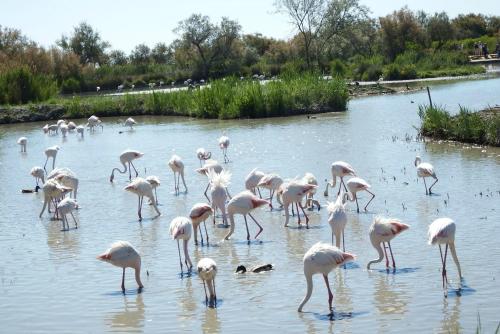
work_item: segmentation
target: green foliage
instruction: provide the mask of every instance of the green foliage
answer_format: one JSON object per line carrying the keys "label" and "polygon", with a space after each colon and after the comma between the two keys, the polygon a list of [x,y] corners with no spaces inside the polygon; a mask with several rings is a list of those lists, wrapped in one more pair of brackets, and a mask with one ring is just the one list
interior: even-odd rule
{"label": "green foliage", "polygon": [[75,93],[80,92],[81,89],[79,81],[73,78],[69,78],[65,80],[64,80],[61,85],[61,92],[64,93]]}
{"label": "green foliage", "polygon": [[334,77],[338,77],[336,76],[343,78],[346,76],[347,72],[347,68],[345,64],[341,61],[339,59],[335,59],[330,62],[330,74]]}
{"label": "green foliage", "polygon": [[35,75],[26,67],[21,67],[12,69],[0,74],[0,104],[24,104],[32,102],[40,102],[49,99],[57,93],[57,84],[53,79],[45,75]]}

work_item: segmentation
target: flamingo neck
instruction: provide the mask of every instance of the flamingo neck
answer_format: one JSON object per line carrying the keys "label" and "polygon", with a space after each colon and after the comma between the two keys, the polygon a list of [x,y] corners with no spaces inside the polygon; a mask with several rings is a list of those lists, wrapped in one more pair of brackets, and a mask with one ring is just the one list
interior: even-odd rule
{"label": "flamingo neck", "polygon": [[122,174],[126,173],[127,171],[127,167],[125,163],[123,161],[122,164],[124,168],[124,170],[122,171],[118,168],[113,168],[112,173],[113,175],[115,171],[115,170]]}
{"label": "flamingo neck", "polygon": [[449,243],[449,248],[452,255],[454,261],[457,267],[458,272],[460,280],[461,279],[462,279],[461,267],[457,256],[455,246],[453,242],[451,243]]}
{"label": "flamingo neck", "polygon": [[368,263],[367,268],[368,269],[370,269],[370,266],[375,263],[378,263],[382,261],[384,257],[384,254],[382,248],[381,243],[374,243],[372,242],[373,245],[376,250],[377,250],[379,257],[380,258],[372,260]]}
{"label": "flamingo neck", "polygon": [[140,289],[141,288],[143,287],[142,281],[141,283],[140,273],[141,269],[140,271],[140,263],[135,269],[135,278],[137,283]]}
{"label": "flamingo neck", "polygon": [[228,214],[229,218],[230,228],[227,234],[224,239],[228,240],[230,236],[234,233],[235,226],[234,221],[234,214],[232,213],[230,213]]}
{"label": "flamingo neck", "polygon": [[312,294],[313,287],[312,274],[306,273],[305,274],[306,278],[307,290],[306,295],[300,304],[298,310],[299,312],[303,312],[302,311],[303,306],[307,303],[310,298]]}

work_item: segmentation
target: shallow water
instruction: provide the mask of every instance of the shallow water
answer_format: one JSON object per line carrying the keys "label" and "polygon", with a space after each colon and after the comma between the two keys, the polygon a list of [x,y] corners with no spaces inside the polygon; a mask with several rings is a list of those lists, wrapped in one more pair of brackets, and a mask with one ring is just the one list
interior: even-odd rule
{"label": "shallow water", "polygon": [[[64,142],[61,137],[44,135],[36,123],[0,127],[0,251],[3,256],[0,266],[0,312],[3,330],[10,332],[140,332],[147,331],[246,332],[258,330],[264,333],[281,329],[295,333],[356,332],[470,332],[476,329],[478,312],[485,332],[493,332],[500,319],[500,275],[498,237],[500,230],[500,150],[460,144],[406,141],[405,135],[415,136],[418,124],[417,105],[428,101],[424,91],[405,95],[368,97],[350,101],[348,113],[321,115],[308,121],[305,116],[261,120],[219,121],[161,117],[135,118],[141,124],[132,132],[119,133],[123,119],[105,119],[105,128],[80,140],[72,133]],[[376,196],[367,213],[356,214],[351,204],[346,234],[347,250],[357,255],[356,263],[330,273],[330,281],[334,294],[335,316],[328,317],[326,288],[321,277],[316,275],[313,296],[300,315],[296,310],[305,293],[302,259],[305,252],[317,241],[329,242],[331,237],[325,209],[310,214],[310,229],[298,229],[294,219],[289,228],[283,228],[283,213],[261,209],[254,215],[265,226],[259,242],[246,243],[243,221],[237,216],[234,240],[220,242],[227,230],[207,224],[212,244],[208,247],[189,245],[193,263],[206,256],[215,259],[219,269],[216,286],[219,302],[217,310],[205,307],[202,283],[197,276],[180,278],[176,243],[168,235],[168,222],[177,215],[186,215],[193,204],[202,201],[206,178],[193,172],[198,165],[195,149],[203,145],[221,159],[216,140],[224,129],[231,140],[228,168],[233,174],[230,190],[232,195],[242,190],[244,177],[254,167],[290,178],[312,171],[320,182],[319,199],[324,206],[324,179],[330,177],[330,163],[336,160],[346,160],[371,184]],[[47,213],[38,219],[43,194],[21,194],[20,190],[35,186],[28,170],[45,162],[44,148],[57,144],[61,146],[56,166],[72,168],[80,178],[78,228],[62,233],[60,221],[51,221]],[[147,206],[143,211],[144,222],[138,223],[136,213],[137,197],[123,190],[127,182],[125,175],[118,174],[113,185],[108,180],[111,169],[118,166],[118,156],[126,147],[142,151],[146,155],[135,163],[141,174],[157,175],[163,180],[158,192],[162,217],[151,221],[153,210]],[[456,245],[466,285],[460,297],[451,289],[447,300],[442,294],[439,250],[426,244],[427,227],[435,218],[449,216],[457,222]],[[457,111],[459,104],[476,108],[500,103],[498,92],[500,78],[432,86],[433,102]],[[368,239],[369,226],[375,214],[395,216],[412,227],[391,242],[399,269],[388,275],[382,262],[367,272],[366,263],[377,256]],[[132,271],[127,271],[125,296],[120,291],[121,270],[95,259],[112,241],[129,240],[142,254],[144,291],[138,295]],[[435,187],[436,196],[426,196],[422,181],[417,182],[413,161],[416,153],[434,164],[439,180]],[[165,163],[174,151],[185,160],[188,195],[173,196],[173,176]],[[273,272],[239,275],[232,274],[239,264],[251,265],[271,262],[277,267]],[[28,154],[20,154],[16,139],[21,136],[28,136]],[[448,272],[452,287],[457,285],[456,268],[450,258]],[[361,194],[361,204],[369,197]],[[252,236],[256,227],[250,222]]]}

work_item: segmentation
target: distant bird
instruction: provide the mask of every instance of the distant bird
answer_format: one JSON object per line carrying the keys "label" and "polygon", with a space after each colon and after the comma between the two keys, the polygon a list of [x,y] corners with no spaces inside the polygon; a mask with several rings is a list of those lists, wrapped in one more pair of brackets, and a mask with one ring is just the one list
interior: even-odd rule
{"label": "distant bird", "polygon": [[361,191],[365,191],[371,194],[372,198],[368,201],[364,208],[365,211],[367,211],[367,208],[370,203],[374,198],[375,194],[368,190],[371,186],[363,179],[358,177],[354,177],[350,179],[349,179],[346,184],[349,192],[348,193],[348,198],[352,203],[352,201],[356,201],[357,209],[358,214],[359,212],[359,207],[358,203],[357,192]]}
{"label": "distant bird", "polygon": [[250,241],[250,235],[247,222],[247,214],[252,219],[259,228],[259,232],[255,236],[255,240],[263,230],[262,226],[258,223],[256,219],[249,213],[259,207],[263,205],[269,205],[270,203],[266,200],[260,198],[255,195],[249,191],[243,191],[232,198],[229,202],[227,208],[230,224],[230,229],[224,239],[227,241],[234,232],[235,225],[234,220],[234,215],[239,214],[243,215],[246,227],[247,235],[247,240]]}
{"label": "distant bird", "polygon": [[103,129],[102,121],[97,116],[93,115],[92,116],[88,118],[87,128],[88,127],[89,127],[91,132],[93,132],[95,131],[95,127],[100,126],[101,126],[101,129]]}
{"label": "distant bird", "polygon": [[[313,189],[306,194],[306,206],[309,210],[313,210],[315,205],[317,207],[319,212],[321,207],[318,201],[313,198],[316,193],[317,188],[313,188]],[[317,187],[318,183],[316,177],[311,173],[306,173],[302,179],[301,181],[306,184],[314,185]]]}
{"label": "distant bird", "polygon": [[26,137],[20,137],[17,142],[18,146],[19,144],[21,148],[21,152],[23,153],[27,153],[26,152],[27,141],[28,141]]}
{"label": "distant bird", "polygon": [[69,130],[68,126],[65,122],[63,123],[59,126],[59,127],[61,131],[62,137],[64,138],[66,137]]}
{"label": "distant bird", "polygon": [[198,158],[200,163],[200,167],[202,167],[204,161],[205,161],[211,158],[211,152],[206,151],[204,148],[198,148],[196,151],[197,158]]}
{"label": "distant bird", "polygon": [[140,290],[144,287],[142,283],[140,278],[141,262],[141,257],[139,253],[129,242],[125,241],[118,241],[113,243],[107,251],[96,258],[102,261],[107,262],[115,266],[123,268],[122,281],[121,288],[124,294],[125,292],[125,268],[133,268],[135,271],[135,278]]}
{"label": "distant bird", "polygon": [[144,197],[148,197],[157,213],[157,216],[160,216],[161,214],[156,204],[155,198],[153,194],[153,189],[151,184],[143,178],[137,177],[128,185],[123,189],[131,192],[138,196],[138,213],[139,221],[142,221],[142,215],[141,215],[143,200]]}
{"label": "distant bird", "polygon": [[367,266],[368,270],[372,264],[381,262],[384,258],[385,253],[386,264],[386,268],[389,268],[389,261],[386,250],[389,248],[392,260],[392,268],[396,270],[396,266],[390,242],[396,236],[409,228],[409,225],[401,223],[399,220],[391,218],[375,217],[371,226],[369,234],[372,245],[378,251],[379,258],[370,261]]}
{"label": "distant bird", "polygon": [[256,194],[256,190],[258,191],[260,199],[261,198],[262,198],[258,185],[261,180],[265,175],[263,172],[257,170],[257,168],[255,168],[246,176],[245,181],[245,188],[250,191],[254,194]]}
{"label": "distant bird", "polygon": [[340,179],[339,189],[337,195],[338,196],[343,185],[345,191],[347,191],[346,185],[343,180],[343,177],[351,175],[352,176],[356,175],[353,167],[349,164],[343,161],[337,161],[332,163],[331,168],[332,179],[331,183],[327,181],[326,190],[325,188],[324,197],[328,196],[328,188],[330,187],[335,188],[336,182],[337,177],[341,178]]}
{"label": "distant bird", "polygon": [[[432,194],[431,190],[434,185],[438,182],[438,179],[434,170],[434,168],[430,163],[422,162],[421,161],[421,157],[417,156],[414,163],[417,169],[417,176],[423,178],[425,187],[426,189],[426,195],[428,195]],[[427,189],[426,181],[424,180],[428,177],[432,177],[435,180],[433,184]]]}
{"label": "distant bird", "polygon": [[[223,168],[216,160],[211,159],[207,160],[202,167],[195,170],[200,174],[205,175],[208,177],[209,172],[212,171],[215,173],[220,174],[223,170]],[[211,201],[207,194],[207,192],[210,186],[210,177],[206,188],[204,192],[205,197],[207,198],[209,202]]]}
{"label": "distant bird", "polygon": [[78,190],[79,182],[78,178],[74,172],[67,168],[57,168],[48,173],[47,180],[53,179],[63,185],[72,189],[72,197],[76,200]]}
{"label": "distant bird", "polygon": [[101,87],[100,86],[96,86],[96,91],[98,94],[101,89]]}
{"label": "distant bird", "polygon": [[44,132],[44,133],[48,133],[49,135],[53,133],[53,134],[57,134],[59,129],[59,126],[56,124],[49,125],[47,124],[42,128]]}
{"label": "distant bird", "polygon": [[[459,279],[460,283],[462,279],[462,276],[460,264],[457,256],[454,242],[455,238],[456,226],[453,220],[449,218],[440,218],[433,221],[429,227],[428,232],[428,244],[433,245],[438,244],[440,252],[442,265],[442,279],[443,289],[445,292],[445,296],[447,296],[447,286],[448,282],[447,277],[446,266],[447,252],[449,248],[458,271]],[[445,246],[444,257],[441,245],[444,244]]]}
{"label": "distant bird", "polygon": [[71,121],[68,123],[68,130],[70,130],[71,131],[76,129],[77,127],[75,123]]}
{"label": "distant bird", "polygon": [[278,193],[279,188],[283,184],[283,180],[279,175],[275,174],[265,174],[261,179],[258,184],[258,187],[262,187],[269,190],[270,195],[269,200],[271,205],[271,209],[273,208],[272,205],[274,195],[276,192],[276,199],[281,206],[282,206],[282,201],[280,200],[280,196]]}
{"label": "distant bird", "polygon": [[213,170],[209,170],[208,174],[210,182],[210,187],[211,203],[214,211],[213,218],[214,225],[215,223],[215,212],[219,209],[222,215],[222,221],[224,226],[229,225],[227,224],[226,209],[225,204],[228,197],[227,192],[227,188],[230,182],[231,177],[231,173],[224,170],[218,174]]}
{"label": "distant bird", "polygon": [[306,222],[306,228],[309,228],[308,224],[309,220],[308,216],[305,212],[301,202],[304,197],[311,191],[317,187],[315,185],[305,184],[301,182],[296,180],[291,181],[282,184],[280,188],[279,193],[282,199],[285,212],[285,222],[284,226],[287,227],[289,222],[289,205],[291,204],[293,210],[293,204],[296,204],[297,209],[297,213],[298,223],[300,227],[301,222],[299,208],[301,209],[304,215]]}
{"label": "distant bird", "polygon": [[84,136],[84,134],[85,128],[81,125],[77,126],[76,129],[77,133],[81,135],[81,138],[85,137]]}
{"label": "distant bird", "polygon": [[329,286],[328,275],[332,270],[348,262],[353,261],[356,257],[352,254],[340,251],[337,247],[323,243],[315,243],[305,254],[303,259],[304,267],[304,274],[306,278],[307,287],[307,291],[306,295],[300,304],[297,312],[302,312],[303,306],[307,303],[311,296],[313,287],[313,283],[312,276],[315,274],[322,274],[328,291],[328,299],[329,309],[332,315],[333,313],[333,306],[332,308],[333,294]]}
{"label": "distant bird", "polygon": [[58,217],[57,205],[57,201],[62,198],[68,193],[72,191],[72,189],[64,186],[60,184],[54,180],[48,180],[44,184],[42,188],[44,193],[44,203],[41,211],[39,217],[41,218],[43,213],[47,207],[50,213],[50,203],[53,203],[55,210],[55,217]]}
{"label": "distant bird", "polygon": [[157,176],[151,175],[153,176],[150,176],[146,177],[146,181],[150,183],[154,192],[155,202],[157,206],[159,204],[157,195],[157,191],[156,188],[161,185],[160,180]]}
{"label": "distant bird", "polygon": [[127,118],[124,124],[126,126],[130,127],[130,130],[133,130],[133,126],[137,124],[137,123],[133,118],[129,117],[130,118]]}
{"label": "distant bird", "polygon": [[68,213],[69,214],[71,215],[75,224],[75,228],[78,228],[78,224],[73,214],[73,210],[77,209],[78,205],[75,199],[69,198],[64,198],[64,199],[60,201],[57,205],[57,209],[62,220],[63,227],[63,231],[69,230],[69,225],[67,217]]}
{"label": "distant bird", "polygon": [[168,162],[169,167],[171,168],[174,174],[174,190],[176,195],[180,193],[180,178],[181,178],[184,186],[185,192],[186,194],[188,190],[185,182],[184,173],[184,164],[181,158],[178,156],[174,154]]}
{"label": "distant bird", "polygon": [[336,202],[332,202],[328,203],[327,209],[328,213],[328,222],[331,228],[332,232],[332,246],[334,243],[334,235],[335,237],[335,246],[340,249],[340,241],[342,240],[342,248],[345,253],[345,240],[344,236],[345,232],[345,227],[347,223],[346,205],[347,195],[342,191],[337,197]]}
{"label": "distant bird", "polygon": [[56,122],[58,123],[56,123],[59,128],[64,124],[66,124],[66,121],[62,119],[61,119]]}
{"label": "distant bird", "polygon": [[224,157],[224,163],[228,163],[229,161],[229,159],[227,155],[227,150],[229,146],[230,142],[229,138],[225,135],[221,136],[218,141],[219,145],[223,153]]}
{"label": "distant bird", "polygon": [[45,134],[49,132],[49,126],[50,125],[46,124],[42,127],[42,129]]}
{"label": "distant bird", "polygon": [[203,234],[200,225],[203,221],[205,231],[207,246],[209,242],[209,238],[205,222],[208,217],[215,213],[210,205],[203,203],[196,203],[192,208],[190,212],[189,217],[192,223],[194,231],[194,241],[195,245],[198,245],[198,241],[197,234],[199,228],[201,238],[201,242],[203,246]]}
{"label": "distant bird", "polygon": [[138,151],[132,150],[124,150],[120,155],[119,159],[124,168],[123,172],[118,168],[113,168],[110,178],[110,182],[113,182],[114,178],[114,174],[115,170],[124,175],[127,171],[127,165],[128,163],[129,178],[129,182],[131,179],[131,167],[133,168],[136,174],[136,178],[138,176],[138,172],[135,167],[133,163],[133,160],[137,159],[143,156],[145,154]]}
{"label": "distant bird", "polygon": [[46,161],[44,165],[44,170],[46,170],[46,165],[50,157],[51,159],[52,157],[52,169],[56,168],[55,167],[55,162],[59,148],[58,146],[50,146],[52,147],[48,147],[45,151],[46,159]]}
{"label": "distant bird", "polygon": [[42,185],[45,183],[44,176],[45,178],[45,173],[44,169],[38,166],[36,166],[31,169],[30,174],[34,177],[36,182],[35,191],[36,193],[40,189],[39,182],[40,181]]}
{"label": "distant bird", "polygon": [[191,222],[188,218],[184,217],[176,217],[171,221],[169,229],[170,234],[174,240],[178,240],[177,241],[179,256],[179,261],[181,269],[181,275],[183,272],[183,266],[182,262],[180,249],[179,240],[183,240],[184,261],[189,273],[192,268],[192,263],[189,255],[188,248],[188,242],[191,237],[192,231],[192,226]]}
{"label": "distant bird", "polygon": [[121,84],[117,86],[117,91],[120,92],[124,89],[124,85],[122,84]]}
{"label": "distant bird", "polygon": [[[198,262],[197,267],[198,275],[203,282],[205,292],[206,302],[207,303],[214,301],[215,304],[217,299],[215,289],[215,279],[217,272],[217,266],[215,261],[209,258],[203,258]],[[206,285],[208,288],[209,293],[207,296]]]}

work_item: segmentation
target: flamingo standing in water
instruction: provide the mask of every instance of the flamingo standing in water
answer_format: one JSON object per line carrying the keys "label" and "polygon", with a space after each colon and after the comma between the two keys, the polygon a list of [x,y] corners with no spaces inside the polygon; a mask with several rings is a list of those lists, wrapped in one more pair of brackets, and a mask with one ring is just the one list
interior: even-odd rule
{"label": "flamingo standing in water", "polygon": [[59,148],[58,146],[53,146],[48,148],[44,151],[46,156],[46,161],[44,165],[44,170],[46,170],[46,165],[50,157],[51,159],[52,157],[52,169],[56,168],[55,167],[55,162]]}
{"label": "flamingo standing in water", "polygon": [[345,253],[345,243],[344,232],[347,221],[346,206],[347,194],[341,192],[337,197],[336,202],[332,202],[328,203],[327,210],[329,214],[328,221],[332,231],[332,246],[334,243],[334,235],[335,237],[335,244],[337,248],[340,248],[340,242],[342,239],[342,246]]}
{"label": "flamingo standing in water", "polygon": [[408,229],[409,225],[401,223],[399,220],[391,218],[375,217],[371,226],[369,234],[372,245],[377,251],[380,258],[372,260],[366,265],[368,270],[372,264],[381,262],[384,258],[385,253],[386,264],[386,268],[389,269],[389,261],[386,250],[389,248],[392,260],[392,266],[395,271],[396,267],[395,261],[390,243],[392,239],[402,232]]}
{"label": "flamingo standing in water", "polygon": [[28,141],[26,137],[20,137],[17,142],[18,146],[19,144],[21,148],[21,153],[26,153],[27,141]]}
{"label": "flamingo standing in water", "polygon": [[272,205],[274,194],[277,193],[276,198],[276,199],[281,206],[283,205],[280,199],[280,194],[278,194],[278,190],[279,190],[284,181],[283,180],[279,175],[275,174],[267,174],[262,177],[257,186],[265,188],[269,190],[270,195],[269,200],[271,204],[271,210],[273,209]]}
{"label": "flamingo standing in water", "polygon": [[68,130],[70,130],[71,131],[76,129],[77,127],[75,123],[71,121],[67,124],[68,126]]}
{"label": "flamingo standing in water", "polygon": [[224,239],[227,241],[234,232],[235,225],[234,220],[234,215],[239,214],[243,215],[246,227],[247,235],[247,240],[250,241],[250,235],[248,227],[246,215],[249,215],[250,217],[255,223],[259,228],[259,232],[255,236],[255,240],[263,230],[262,226],[258,223],[256,219],[250,214],[251,211],[263,205],[270,204],[267,200],[262,199],[258,197],[249,191],[243,191],[232,198],[229,202],[227,208],[230,224],[230,229]]}
{"label": "flamingo standing in water", "polygon": [[38,166],[36,166],[31,169],[30,174],[34,177],[36,182],[35,191],[36,193],[40,189],[39,184],[39,180],[43,186],[44,182],[45,184],[44,176],[45,178],[45,173],[44,169]]}
{"label": "flamingo standing in water", "polygon": [[89,127],[91,132],[93,132],[95,131],[95,127],[100,126],[101,126],[101,129],[103,129],[102,121],[97,116],[93,115],[92,116],[88,118],[87,128],[88,127]]}
{"label": "flamingo standing in water", "polygon": [[225,204],[228,196],[227,187],[230,183],[231,173],[224,170],[218,174],[214,170],[209,170],[210,189],[211,197],[211,202],[214,212],[213,217],[213,221],[215,225],[215,214],[218,208],[221,211],[223,224],[226,228],[228,224],[227,225],[226,211]]}
{"label": "flamingo standing in water", "polygon": [[85,128],[81,125],[77,126],[76,129],[77,133],[81,135],[81,138],[85,137],[84,136],[84,134]]}
{"label": "flamingo standing in water", "polygon": [[41,211],[39,217],[41,218],[43,213],[48,205],[48,210],[50,213],[50,203],[52,202],[55,208],[55,217],[57,218],[58,213],[57,208],[57,201],[68,193],[72,191],[72,189],[59,184],[59,183],[54,180],[48,180],[44,184],[42,188],[44,192],[44,203]]}
{"label": "flamingo standing in water", "polygon": [[68,125],[64,122],[60,124],[59,127],[61,131],[62,137],[65,138],[66,138],[67,134],[69,130],[69,129]]}
{"label": "flamingo standing in water", "polygon": [[203,234],[200,225],[203,221],[204,226],[207,244],[209,243],[209,239],[207,230],[205,222],[208,217],[215,213],[210,205],[203,203],[196,203],[192,208],[190,212],[189,217],[192,223],[194,231],[194,241],[195,245],[198,245],[197,233],[199,228],[201,239],[201,243],[203,246]]}
{"label": "flamingo standing in water", "polygon": [[[460,283],[462,279],[462,276],[460,264],[457,256],[454,242],[455,238],[456,226],[453,220],[449,218],[440,218],[433,221],[429,227],[428,232],[428,244],[433,245],[438,244],[440,252],[442,265],[442,281],[445,298],[447,295],[447,286],[448,282],[447,278],[446,265],[447,253],[449,248],[458,271],[459,279]],[[444,257],[441,245],[445,245]]]}
{"label": "flamingo standing in water", "polygon": [[79,180],[74,172],[67,168],[58,168],[51,171],[47,176],[47,180],[53,179],[63,185],[72,189],[71,193],[72,197],[76,200],[79,183]]}
{"label": "flamingo standing in water", "polygon": [[73,214],[73,211],[78,208],[78,205],[75,199],[69,198],[65,198],[57,204],[57,209],[62,220],[63,227],[62,230],[65,231],[69,230],[69,225],[67,217],[68,213],[69,214],[71,215],[75,224],[75,228],[78,228],[78,224]]}
{"label": "flamingo standing in water", "polygon": [[132,118],[130,117],[126,119],[124,125],[130,127],[130,130],[133,130],[133,126],[137,124],[137,122]]}
{"label": "flamingo standing in water", "polygon": [[370,203],[374,198],[375,194],[368,190],[371,186],[363,179],[358,177],[354,177],[350,179],[349,179],[346,184],[349,192],[348,194],[348,198],[352,203],[352,201],[356,201],[357,209],[358,214],[359,212],[359,207],[357,195],[357,192],[361,191],[365,191],[371,194],[372,198],[368,201],[364,208],[365,211],[367,211],[367,208]]}
{"label": "flamingo standing in water", "polygon": [[157,216],[160,216],[161,214],[156,204],[152,186],[149,182],[142,178],[139,177],[134,179],[131,183],[124,188],[124,190],[132,192],[138,196],[138,211],[139,221],[142,221],[142,215],[141,215],[143,200],[144,196],[148,197],[154,208],[157,213]]}
{"label": "flamingo standing in water", "polygon": [[179,156],[175,155],[174,154],[168,162],[169,167],[171,168],[174,174],[174,190],[176,195],[178,195],[180,191],[180,179],[178,178],[181,178],[185,189],[186,194],[188,190],[185,182],[184,175],[184,164]]}
{"label": "flamingo standing in water", "polygon": [[160,179],[156,176],[153,175],[151,176],[146,177],[146,181],[150,183],[152,187],[153,191],[154,189],[155,201],[156,205],[158,205],[157,192],[156,188],[160,186]]}
{"label": "flamingo standing in water", "polygon": [[188,218],[184,217],[176,217],[171,221],[169,229],[170,234],[174,240],[178,240],[177,241],[179,256],[179,261],[181,269],[181,275],[183,272],[183,267],[180,250],[179,240],[183,240],[184,257],[185,257],[184,261],[189,273],[192,268],[192,264],[191,260],[189,256],[188,247],[188,242],[191,237],[192,231],[192,226],[191,222]]}
{"label": "flamingo standing in water", "polygon": [[289,205],[292,204],[292,210],[294,202],[296,204],[297,210],[298,223],[300,227],[301,222],[299,208],[301,209],[303,213],[306,220],[306,228],[309,228],[308,224],[309,220],[308,216],[305,212],[301,202],[304,197],[311,191],[316,188],[316,185],[306,184],[296,180],[292,180],[292,181],[282,184],[279,191],[281,195],[285,212],[285,222],[284,226],[288,228],[289,218]]}
{"label": "flamingo standing in water", "polygon": [[336,182],[336,178],[339,177],[340,179],[339,189],[337,195],[338,196],[343,185],[345,191],[347,191],[346,185],[343,180],[343,177],[351,175],[352,176],[356,175],[353,167],[349,164],[343,161],[337,161],[332,163],[331,168],[332,179],[331,183],[327,181],[326,188],[324,194],[325,197],[328,196],[328,191],[329,187],[335,188]]}
{"label": "flamingo standing in water", "polygon": [[138,151],[132,150],[125,150],[125,151],[121,153],[120,158],[119,156],[120,161],[124,168],[123,172],[118,168],[113,168],[110,178],[110,182],[113,182],[114,178],[114,174],[115,170],[124,175],[127,171],[127,165],[128,163],[129,179],[130,182],[131,178],[131,168],[132,166],[136,174],[136,178],[138,176],[138,172],[135,167],[133,163],[133,160],[137,159],[143,156],[145,154]]}
{"label": "flamingo standing in water", "polygon": [[133,268],[135,271],[135,278],[140,290],[144,287],[142,283],[140,278],[141,262],[141,257],[139,253],[129,242],[125,241],[118,241],[113,243],[107,251],[96,258],[102,261],[107,262],[115,266],[120,267],[123,269],[121,288],[124,294],[125,292],[125,268]]}
{"label": "flamingo standing in water", "polygon": [[249,173],[245,179],[245,188],[250,191],[254,194],[256,194],[256,188],[257,190],[261,199],[262,197],[258,185],[261,180],[265,175],[263,172],[259,171],[255,168]]}
{"label": "flamingo standing in water", "polygon": [[[315,205],[317,207],[319,212],[321,207],[318,201],[314,199],[314,195],[316,194],[316,189],[318,188],[314,188],[306,194],[306,208],[309,210],[313,210]],[[302,183],[318,186],[318,183],[316,177],[311,173],[306,173],[302,179]]]}
{"label": "flamingo standing in water", "polygon": [[[208,177],[209,172],[212,171],[215,173],[219,174],[223,171],[223,167],[215,160],[210,159],[208,160],[207,160],[203,166],[203,167],[196,169],[196,173],[197,172]],[[208,197],[207,192],[210,186],[210,177],[206,188],[204,192],[205,197],[207,198],[210,203],[210,198]]]}
{"label": "flamingo standing in water", "polygon": [[303,259],[304,267],[304,274],[306,278],[307,287],[307,291],[306,295],[300,304],[297,312],[302,312],[303,307],[311,297],[313,286],[312,276],[315,274],[322,274],[328,291],[328,299],[329,309],[332,315],[333,313],[333,306],[332,308],[333,294],[330,288],[328,278],[328,274],[334,269],[345,264],[346,263],[352,261],[356,258],[353,254],[343,252],[335,246],[319,242],[312,246],[305,254]]}
{"label": "flamingo standing in water", "polygon": [[[202,258],[197,265],[198,276],[202,279],[205,291],[206,303],[212,302],[212,300],[215,304],[217,299],[215,289],[215,279],[217,272],[217,266],[215,261],[209,258]],[[206,287],[208,285],[209,294],[209,298],[207,294]]]}
{"label": "flamingo standing in water", "polygon": [[205,148],[198,148],[196,151],[197,158],[198,158],[200,163],[200,167],[202,167],[203,162],[210,159],[211,157],[211,152],[206,151]]}
{"label": "flamingo standing in water", "polygon": [[223,153],[224,157],[224,163],[228,163],[229,161],[229,159],[227,155],[227,150],[229,146],[230,142],[229,138],[225,135],[221,136],[218,141],[219,145]]}
{"label": "flamingo standing in water", "polygon": [[[438,179],[434,170],[434,166],[429,163],[423,162],[421,162],[421,157],[417,156],[414,163],[417,169],[417,176],[423,178],[426,191],[426,195],[428,195],[432,194],[431,190],[434,185],[438,182]],[[427,189],[426,181],[424,180],[428,177],[432,177],[435,180],[433,184]]]}

